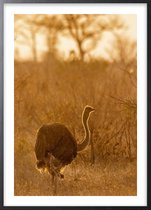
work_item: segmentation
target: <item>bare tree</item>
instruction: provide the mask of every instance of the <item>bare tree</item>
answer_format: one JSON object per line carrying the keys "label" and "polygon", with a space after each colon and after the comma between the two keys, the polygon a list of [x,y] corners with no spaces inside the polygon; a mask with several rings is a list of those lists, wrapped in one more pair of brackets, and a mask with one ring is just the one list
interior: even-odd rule
{"label": "bare tree", "polygon": [[71,37],[74,41],[75,42],[79,52],[79,56],[80,60],[84,60],[86,55],[88,55],[91,51],[95,49],[98,43],[102,36],[103,32],[108,30],[110,31],[114,29],[115,28],[119,28],[123,27],[123,23],[116,17],[112,15],[109,18],[109,15],[89,15],[85,14],[81,15],[77,14],[70,14],[68,15],[64,15],[63,28],[65,32],[65,35],[67,35]]}

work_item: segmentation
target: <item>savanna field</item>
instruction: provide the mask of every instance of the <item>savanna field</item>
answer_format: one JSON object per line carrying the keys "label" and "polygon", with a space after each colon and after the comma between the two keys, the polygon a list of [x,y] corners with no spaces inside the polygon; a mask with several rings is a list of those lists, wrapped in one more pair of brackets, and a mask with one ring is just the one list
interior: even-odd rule
{"label": "savanna field", "polygon": [[78,154],[77,158],[69,165],[66,166],[64,173],[64,179],[59,180],[57,195],[74,196],[90,196],[133,195],[137,195],[137,129],[136,131],[137,123],[137,100],[136,95],[137,91],[136,82],[136,65],[131,65],[131,67],[121,68],[121,63],[115,62],[107,62],[103,60],[98,61],[92,60],[88,62],[76,61],[61,61],[54,58],[48,59],[41,62],[23,61],[15,61],[15,144],[15,149],[14,153],[15,163],[15,186],[14,193],[18,196],[52,196],[52,191],[51,178],[49,174],[42,174],[35,168],[36,160],[34,149],[37,130],[44,124],[58,122],[65,124],[79,143],[84,138],[84,132],[81,120],[81,116],[83,109],[87,104],[95,108],[95,111],[91,117],[89,122],[90,130],[92,134],[93,148],[89,147],[84,151]]}

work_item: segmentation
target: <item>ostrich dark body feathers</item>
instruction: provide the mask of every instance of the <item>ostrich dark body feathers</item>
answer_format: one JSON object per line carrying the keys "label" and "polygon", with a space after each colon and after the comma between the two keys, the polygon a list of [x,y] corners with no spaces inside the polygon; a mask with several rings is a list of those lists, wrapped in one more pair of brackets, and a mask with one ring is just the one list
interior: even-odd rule
{"label": "ostrich dark body feathers", "polygon": [[38,160],[39,166],[46,161],[44,159],[48,157],[48,154],[50,154],[54,156],[57,159],[64,165],[70,164],[77,154],[77,145],[76,141],[70,132],[63,124],[55,123],[53,124],[47,125],[43,125],[39,130],[37,134],[37,136],[35,148],[35,152],[37,160]]}

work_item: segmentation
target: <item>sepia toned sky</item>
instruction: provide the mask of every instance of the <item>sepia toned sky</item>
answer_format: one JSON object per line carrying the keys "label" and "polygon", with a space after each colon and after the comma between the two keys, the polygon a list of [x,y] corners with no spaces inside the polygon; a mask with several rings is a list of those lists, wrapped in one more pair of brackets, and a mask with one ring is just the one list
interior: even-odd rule
{"label": "sepia toned sky", "polygon": [[136,15],[123,15],[123,17],[129,28],[128,29],[128,34],[134,39],[136,39],[137,33],[137,19]]}
{"label": "sepia toned sky", "polygon": [[[125,34],[126,35],[131,39],[133,40],[137,40],[137,16],[135,15],[131,15],[127,14],[129,15],[120,15],[124,22],[126,23],[127,27]],[[112,45],[108,34],[105,34],[103,38],[97,48],[93,51],[92,52],[93,55],[96,55],[96,57],[103,57],[108,60],[109,59],[108,55],[107,50],[111,50]],[[76,46],[73,40],[72,40],[68,38],[61,38],[58,44],[58,47],[60,55],[63,59],[68,59],[70,51],[73,49],[76,51]],[[19,45],[15,43],[15,47],[17,47],[19,55],[19,58],[22,60],[27,60],[32,58],[31,52],[29,46],[24,44],[19,44]],[[41,34],[40,36],[37,36],[37,45],[38,57],[40,61],[40,59],[42,54],[47,51],[47,47],[45,45],[43,38]]]}

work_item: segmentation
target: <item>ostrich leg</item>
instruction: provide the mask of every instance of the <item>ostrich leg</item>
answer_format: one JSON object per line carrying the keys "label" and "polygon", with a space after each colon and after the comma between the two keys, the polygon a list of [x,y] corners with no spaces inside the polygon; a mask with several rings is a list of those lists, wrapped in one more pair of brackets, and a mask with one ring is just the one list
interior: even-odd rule
{"label": "ostrich leg", "polygon": [[63,174],[60,173],[60,169],[62,168],[62,164],[60,164],[57,166],[54,165],[54,159],[50,154],[49,157],[47,161],[46,160],[47,164],[47,169],[52,178],[52,187],[53,195],[56,195],[57,193],[58,178],[62,178],[64,177]]}
{"label": "ostrich leg", "polygon": [[52,177],[52,184],[53,194],[54,196],[57,195],[57,186],[58,182],[58,178],[53,172]]}
{"label": "ostrich leg", "polygon": [[53,169],[52,171],[52,167],[51,169],[50,165],[47,164],[47,169],[51,177],[51,183],[53,195],[56,195],[57,193],[57,183],[58,179],[57,181],[58,175]]}
{"label": "ostrich leg", "polygon": [[53,191],[53,195],[57,195],[58,181],[58,179],[63,179],[64,177],[64,175],[60,173],[60,171],[61,167],[56,168],[52,166],[51,169],[52,181]]}

